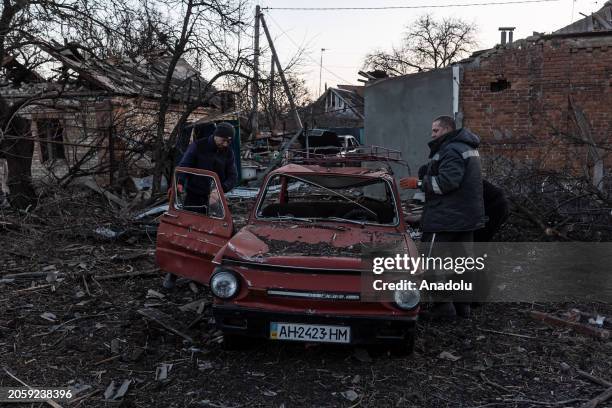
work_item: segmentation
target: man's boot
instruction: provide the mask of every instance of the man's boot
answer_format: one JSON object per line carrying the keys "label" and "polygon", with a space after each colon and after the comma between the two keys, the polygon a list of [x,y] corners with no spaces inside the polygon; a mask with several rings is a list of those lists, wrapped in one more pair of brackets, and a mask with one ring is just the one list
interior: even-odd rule
{"label": "man's boot", "polygon": [[457,312],[452,302],[445,302],[443,303],[437,303],[428,310],[424,310],[419,314],[419,318],[425,320],[429,321],[442,320],[453,320],[457,317]]}

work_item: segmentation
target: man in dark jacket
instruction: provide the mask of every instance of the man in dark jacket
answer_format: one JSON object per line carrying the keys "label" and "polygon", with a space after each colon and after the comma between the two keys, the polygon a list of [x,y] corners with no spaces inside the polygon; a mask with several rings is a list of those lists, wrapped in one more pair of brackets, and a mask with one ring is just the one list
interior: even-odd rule
{"label": "man in dark jacket", "polygon": [[[221,182],[224,193],[230,190],[237,184],[238,176],[235,161],[234,154],[230,146],[235,133],[233,125],[226,122],[222,122],[217,125],[212,135],[207,138],[197,140],[190,144],[187,150],[179,163],[179,167],[189,167],[212,171],[217,174]],[[191,190],[199,194],[206,193],[206,187],[198,184],[191,186],[187,185],[187,193]]]}
{"label": "man in dark jacket", "polygon": [[[452,254],[443,254],[457,257],[469,255],[474,237],[474,232],[485,225],[482,176],[478,149],[480,138],[466,129],[457,129],[453,118],[441,115],[432,122],[432,139],[428,144],[430,148],[429,162],[422,173],[422,180],[412,177],[405,178],[400,181],[400,186],[404,188],[419,188],[425,192],[425,204],[422,220],[423,235],[422,242],[429,243],[429,255],[442,256],[434,248],[435,243],[451,243]],[[443,302],[437,304],[430,312],[429,317],[453,317],[458,314],[467,317],[470,313],[469,302]]]}
{"label": "man in dark jacket", "polygon": [[[223,121],[217,125],[212,135],[207,138],[202,138],[191,143],[179,163],[178,167],[187,167],[213,171],[218,175],[224,192],[228,192],[236,185],[238,178],[234,155],[230,145],[235,134],[233,125]],[[183,208],[190,211],[206,213],[209,209],[220,206],[220,199],[218,189],[212,188],[210,178],[191,176],[187,174],[181,174],[177,181],[177,189],[179,193],[186,191],[186,196],[183,204]],[[163,286],[168,289],[173,289],[176,275],[168,273],[164,280]]]}
{"label": "man in dark jacket", "polygon": [[490,242],[509,217],[509,204],[503,190],[486,180],[483,180],[483,196],[485,215],[487,219],[486,224],[484,227],[474,232],[474,242]]}

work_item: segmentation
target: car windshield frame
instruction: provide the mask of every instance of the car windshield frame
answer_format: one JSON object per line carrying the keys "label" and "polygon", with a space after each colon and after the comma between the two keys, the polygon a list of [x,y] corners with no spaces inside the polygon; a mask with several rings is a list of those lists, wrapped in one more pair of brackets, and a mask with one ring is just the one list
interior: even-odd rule
{"label": "car windshield frame", "polygon": [[[311,185],[331,191],[330,195],[334,194],[342,198],[348,202],[352,202],[358,206],[363,208],[363,205],[329,188],[319,185],[304,178],[304,176],[312,175],[312,173],[275,173],[268,177],[264,186],[262,186],[258,200],[254,209],[254,219],[261,221],[293,221],[311,223],[315,224],[320,222],[329,223],[345,223],[383,227],[397,227],[400,225],[401,215],[398,211],[397,200],[391,181],[381,177],[361,177],[357,175],[353,175],[333,173],[334,177],[359,178],[365,181],[369,179],[379,182],[385,183],[387,190],[391,197],[391,203],[395,214],[393,223],[380,223],[380,222],[343,219],[340,217],[305,217],[265,216],[261,215],[262,207],[267,194],[270,183],[277,176],[281,177],[284,176],[292,178],[299,182],[311,184]],[[333,175],[331,174],[316,174],[322,177]]]}

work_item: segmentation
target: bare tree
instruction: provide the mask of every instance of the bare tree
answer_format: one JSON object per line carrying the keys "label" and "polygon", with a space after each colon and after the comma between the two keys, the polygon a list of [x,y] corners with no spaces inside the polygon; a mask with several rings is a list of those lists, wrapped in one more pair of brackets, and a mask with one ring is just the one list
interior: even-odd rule
{"label": "bare tree", "polygon": [[[168,39],[168,45],[171,55],[161,93],[156,134],[154,144],[154,157],[155,163],[154,172],[153,193],[160,192],[161,178],[164,173],[168,174],[168,167],[172,165],[171,159],[178,132],[191,112],[196,108],[206,103],[212,96],[213,85],[218,79],[228,75],[247,76],[241,72],[244,61],[243,52],[238,44],[236,49],[230,48],[232,37],[238,37],[244,23],[242,19],[245,2],[241,0],[211,0],[207,2],[200,2],[192,0],[160,0],[168,7],[178,10],[182,9],[181,18],[177,22],[181,28],[179,33],[172,32],[172,37]],[[212,67],[223,70],[215,74],[207,83],[200,86],[192,93],[193,97],[180,119],[167,137],[166,125],[168,110],[172,101],[171,86],[176,67],[180,59],[187,56],[197,59],[203,59]]]}
{"label": "bare tree", "polygon": [[[18,56],[23,62],[36,65],[41,63],[36,52],[32,52],[32,44],[38,34],[48,31],[50,26],[58,21],[58,15],[66,15],[66,10],[75,6],[69,0],[62,2],[47,1],[31,2],[16,0],[3,0],[3,6],[0,15],[0,69],[2,73],[0,86],[8,86],[14,83],[19,83],[22,78],[9,68],[9,64],[13,63]],[[19,115],[19,110],[31,101],[25,100],[10,104],[0,95],[0,158],[6,158],[8,166],[8,183],[12,192],[10,199],[13,205],[20,207],[25,207],[34,201],[34,191],[31,181],[31,167],[33,148],[33,141],[28,137],[30,132],[29,122]]]}
{"label": "bare tree", "polygon": [[392,75],[401,75],[445,67],[464,57],[477,46],[476,36],[477,28],[474,24],[455,18],[444,18],[438,21],[428,14],[420,17],[414,22],[408,25],[402,43],[399,47],[393,47],[390,51],[376,50],[366,56],[364,63],[364,69],[382,70]]}
{"label": "bare tree", "polygon": [[[145,137],[140,138],[136,156],[147,150],[154,159],[155,191],[159,191],[160,176],[167,168],[177,135],[190,113],[216,96],[214,82],[228,74],[242,75],[243,50],[236,39],[243,28],[242,20],[244,0],[213,0],[205,2],[190,0],[105,0],[101,2],[90,2],[86,0],[39,0],[35,1],[3,0],[0,16],[0,86],[18,86],[21,78],[12,74],[5,62],[18,61],[24,73],[49,62],[49,55],[39,50],[50,45],[57,51],[64,48],[92,59],[139,59],[151,52],[165,59],[167,68],[165,78],[160,85],[159,110],[152,129],[142,132]],[[55,110],[62,96],[53,85],[54,91],[19,100],[7,101],[0,96],[0,158],[6,158],[9,165],[9,184],[11,188],[11,201],[19,195],[29,199],[15,206],[24,206],[33,201],[34,192],[31,182],[31,170],[33,143],[29,128],[29,121],[22,116],[25,108],[34,103],[52,105]],[[52,81],[52,85],[74,84],[83,79],[67,68],[54,69],[52,65],[43,81]],[[79,141],[70,141],[74,146],[89,147],[92,154],[87,154],[75,161],[75,167],[70,169],[69,178],[62,177],[62,181],[85,174],[96,174],[105,169],[87,167],[86,171],[78,168],[87,157],[92,157],[99,148],[95,145],[85,146]],[[189,73],[190,77],[176,80],[175,71],[182,58],[199,69],[208,66],[212,79],[205,82],[198,73]],[[182,110],[178,123],[168,129],[169,108],[177,103]],[[125,152],[134,153],[131,148]]]}
{"label": "bare tree", "polygon": [[[151,21],[130,10],[121,1],[109,0],[100,3],[77,0],[41,0],[35,1],[3,0],[0,17],[0,88],[17,87],[24,81],[47,82],[52,85],[47,91],[41,90],[32,95],[14,98],[9,101],[0,94],[0,157],[6,159],[8,164],[8,184],[11,190],[10,201],[15,207],[24,207],[33,203],[35,194],[32,184],[31,168],[34,141],[30,133],[30,121],[24,117],[24,111],[31,105],[47,103],[61,99],[63,85],[74,79],[67,70],[51,70],[45,66],[51,59],[40,45],[53,43],[59,46],[75,44],[75,51],[84,50],[95,56],[104,57],[115,50],[108,51],[114,44],[116,49],[126,50],[146,47],[145,42],[154,43],[146,38],[146,29],[138,41],[126,35],[146,26]],[[35,72],[38,67],[47,73],[47,78]],[[145,21],[139,25],[131,24],[132,20]],[[123,34],[120,29],[131,29]],[[129,18],[123,25],[118,23]],[[154,18],[159,20],[158,14]]]}
{"label": "bare tree", "polygon": [[[263,78],[262,84],[260,85],[262,106],[264,106],[263,114],[271,131],[277,128],[282,116],[286,116],[290,109],[290,105],[289,100],[283,88],[283,86],[278,76],[273,77],[269,76]],[[299,108],[308,105],[312,100],[311,95],[306,85],[306,81],[300,77],[298,73],[290,71],[284,73],[292,96],[295,104]]]}

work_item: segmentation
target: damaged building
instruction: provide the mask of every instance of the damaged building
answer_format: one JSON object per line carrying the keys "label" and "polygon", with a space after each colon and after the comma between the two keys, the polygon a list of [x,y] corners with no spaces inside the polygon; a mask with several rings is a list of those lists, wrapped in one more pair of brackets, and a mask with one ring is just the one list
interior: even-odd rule
{"label": "damaged building", "polygon": [[[153,165],[152,144],[156,134],[163,84],[172,57],[162,53],[151,53],[134,60],[111,58],[101,60],[73,45],[46,44],[41,47],[53,60],[57,80],[50,81],[12,59],[11,64],[5,65],[13,86],[2,88],[0,92],[9,104],[28,102],[18,113],[31,122],[31,138],[34,142],[32,173],[34,180],[50,177],[61,181],[76,177],[93,175],[104,184],[120,181],[127,176],[143,177],[149,174]],[[165,137],[169,136],[184,113],[190,111],[187,122],[214,120],[221,116],[228,119],[234,106],[232,94],[219,92],[203,78],[188,62],[181,58],[175,67],[170,86],[170,101],[165,124]]]}
{"label": "damaged building", "polygon": [[[325,92],[313,102],[303,107],[298,108],[299,115],[304,125],[307,129],[326,129],[334,131],[340,134],[348,134],[352,135],[359,140],[362,140],[365,114],[364,107],[364,86],[348,85],[339,85],[336,87],[326,87]],[[290,132],[298,127],[292,114],[288,113],[283,116],[279,125],[282,129],[282,133]],[[280,128],[277,133],[281,132]]]}
{"label": "damaged building", "polygon": [[492,49],[476,52],[469,58],[451,67],[420,73],[373,81],[367,84],[365,92],[366,109],[366,143],[398,146],[411,165],[418,166],[427,160],[430,122],[437,115],[455,115],[459,124],[472,130],[482,138],[481,153],[486,165],[494,157],[529,164],[537,163],[541,168],[587,176],[599,188],[609,188],[612,157],[609,153],[612,127],[612,2],[608,1],[598,12],[547,35],[535,33],[528,38],[512,42],[511,27],[502,29],[502,43]]}

